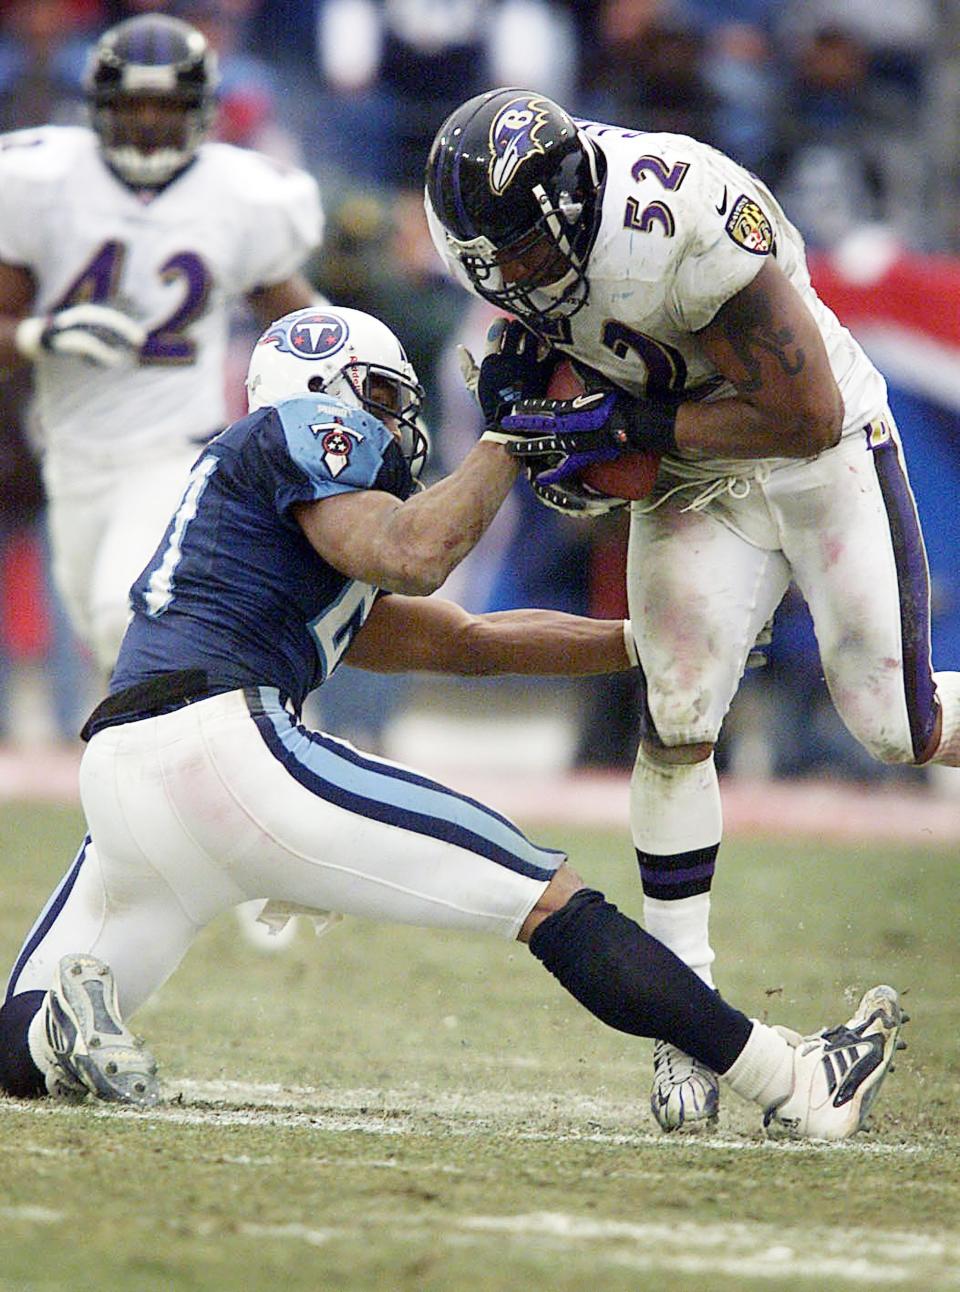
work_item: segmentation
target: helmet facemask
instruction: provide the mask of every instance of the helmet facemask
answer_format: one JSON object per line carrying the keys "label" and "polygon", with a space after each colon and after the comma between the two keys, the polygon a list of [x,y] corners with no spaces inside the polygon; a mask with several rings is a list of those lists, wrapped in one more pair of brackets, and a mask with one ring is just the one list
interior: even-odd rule
{"label": "helmet facemask", "polygon": [[[106,102],[94,108],[94,121],[104,157],[110,167],[133,187],[160,188],[187,166],[196,153],[209,127],[211,116],[210,105],[184,106],[178,98],[162,95],[154,96],[117,95],[115,103]],[[174,108],[179,119],[178,139],[171,129],[138,126],[135,118],[139,99],[154,100],[158,112],[173,114],[169,109]],[[166,138],[150,139],[151,135],[165,134]]]}
{"label": "helmet facemask", "polygon": [[[568,234],[569,216],[553,205],[542,188],[535,185],[533,195],[540,203],[543,213],[538,222],[515,240],[498,248],[484,237],[461,243],[449,238],[449,245],[477,293],[504,311],[523,317],[570,317],[586,302],[589,287],[585,272]],[[583,205],[571,202],[567,210],[576,210],[578,219]]]}
{"label": "helmet facemask", "polygon": [[366,362],[353,358],[332,378],[324,383],[323,377],[312,377],[307,387],[316,392],[322,391],[349,404],[356,403],[381,421],[397,435],[401,451],[415,481],[419,476],[427,456],[429,444],[421,414],[424,391],[414,376],[409,377],[402,372],[374,362]]}

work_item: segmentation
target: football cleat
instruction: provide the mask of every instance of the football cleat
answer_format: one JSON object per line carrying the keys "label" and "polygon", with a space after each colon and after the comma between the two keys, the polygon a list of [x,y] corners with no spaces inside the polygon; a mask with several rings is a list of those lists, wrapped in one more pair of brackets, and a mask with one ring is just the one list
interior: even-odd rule
{"label": "football cleat", "polygon": [[845,1139],[861,1128],[875,1100],[897,1049],[904,1048],[898,1037],[905,1018],[894,988],[881,984],[865,992],[853,1017],[847,1023],[801,1039],[795,1049],[793,1090],[784,1102],[765,1111],[763,1124],[771,1130],[803,1138],[830,1140]]}
{"label": "football cleat", "polygon": [[709,1127],[715,1122],[719,1111],[719,1083],[717,1075],[702,1063],[666,1041],[658,1040],[654,1042],[653,1059],[654,1068],[650,1104],[655,1119],[664,1131],[702,1129]]}
{"label": "football cleat", "polygon": [[120,1013],[115,982],[110,966],[87,954],[71,954],[60,959],[46,1003],[46,1036],[57,1066],[47,1077],[48,1092],[62,1098],[75,1099],[89,1093],[101,1100],[148,1107],[157,1103],[159,1096],[156,1061],[140,1040],[127,1029]]}

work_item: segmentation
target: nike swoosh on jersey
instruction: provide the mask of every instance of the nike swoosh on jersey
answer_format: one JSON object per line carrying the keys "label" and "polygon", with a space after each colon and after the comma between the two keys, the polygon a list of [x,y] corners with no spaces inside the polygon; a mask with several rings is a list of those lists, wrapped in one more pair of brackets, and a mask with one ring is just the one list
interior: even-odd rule
{"label": "nike swoosh on jersey", "polygon": [[727,189],[725,186],[721,202],[716,207],[717,212],[720,216],[724,215],[727,208]]}

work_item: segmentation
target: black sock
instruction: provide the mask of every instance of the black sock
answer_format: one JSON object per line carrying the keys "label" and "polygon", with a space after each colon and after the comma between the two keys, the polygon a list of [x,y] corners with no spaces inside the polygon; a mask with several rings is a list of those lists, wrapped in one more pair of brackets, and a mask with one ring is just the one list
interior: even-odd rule
{"label": "black sock", "polygon": [[538,926],[530,940],[530,950],[579,1002],[609,1026],[631,1034],[665,1039],[719,1073],[725,1072],[742,1051],[752,1027],[750,1019],[727,1004],[673,953],[622,913],[596,890],[582,889]]}
{"label": "black sock", "polygon": [[11,997],[0,1008],[0,1090],[9,1095],[24,1098],[38,1097],[47,1093],[44,1077],[33,1061],[29,1051],[27,1035],[30,1024],[43,1002],[46,993],[42,991],[29,991]]}

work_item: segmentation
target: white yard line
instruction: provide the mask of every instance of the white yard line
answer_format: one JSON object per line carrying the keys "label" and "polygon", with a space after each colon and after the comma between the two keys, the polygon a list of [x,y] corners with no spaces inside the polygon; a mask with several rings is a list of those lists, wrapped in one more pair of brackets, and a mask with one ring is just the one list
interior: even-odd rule
{"label": "white yard line", "polygon": [[64,1220],[64,1213],[44,1207],[28,1205],[20,1206],[0,1206],[0,1221],[19,1222],[38,1224],[57,1224]]}
{"label": "white yard line", "polygon": [[245,1235],[267,1239],[292,1239],[304,1242],[311,1246],[322,1246],[332,1239],[340,1236],[344,1231],[334,1228],[318,1229],[298,1224],[272,1225],[246,1223],[239,1226],[239,1232]]}
{"label": "white yard line", "polygon": [[607,1262],[636,1269],[774,1279],[813,1278],[825,1284],[842,1280],[872,1286],[901,1284],[916,1287],[917,1263],[923,1261],[942,1267],[944,1277],[938,1279],[938,1286],[960,1285],[960,1240],[942,1240],[910,1232],[871,1234],[839,1227],[787,1227],[745,1222],[726,1224],[690,1222],[640,1223],[588,1218],[561,1213],[536,1213],[518,1216],[479,1216],[461,1219],[458,1223],[468,1230],[509,1235],[528,1243],[582,1249],[583,1243],[600,1242]]}
{"label": "white yard line", "polygon": [[[82,1114],[105,1118],[139,1119],[186,1126],[251,1126],[397,1137],[430,1134],[430,1122],[443,1121],[443,1133],[466,1136],[482,1131],[509,1131],[513,1139],[551,1143],[589,1143],[622,1146],[656,1146],[668,1153],[683,1153],[695,1145],[698,1149],[769,1154],[851,1154],[873,1157],[923,1155],[927,1150],[923,1143],[905,1144],[874,1141],[867,1134],[839,1144],[767,1139],[748,1120],[753,1116],[747,1106],[738,1104],[732,1120],[742,1113],[745,1130],[738,1134],[737,1124],[695,1137],[665,1136],[650,1125],[640,1104],[628,1111],[620,1100],[578,1096],[562,1091],[531,1092],[427,1090],[419,1086],[390,1089],[285,1087],[276,1083],[185,1079],[166,1083],[163,1103],[149,1110],[87,1105]],[[78,1115],[74,1106],[45,1101],[38,1103],[0,1102],[0,1111],[45,1116]]]}

